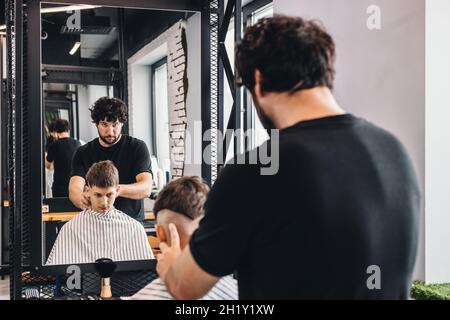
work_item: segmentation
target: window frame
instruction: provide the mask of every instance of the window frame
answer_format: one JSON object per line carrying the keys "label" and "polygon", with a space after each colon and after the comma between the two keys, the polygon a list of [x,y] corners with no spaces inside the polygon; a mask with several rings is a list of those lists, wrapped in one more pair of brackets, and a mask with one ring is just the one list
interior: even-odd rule
{"label": "window frame", "polygon": [[[242,101],[243,105],[242,107],[245,112],[243,122],[245,132],[250,129],[256,130],[255,122],[258,116],[254,107],[252,97],[249,91],[245,88],[243,88],[243,99]],[[243,30],[250,25],[254,13],[271,4],[273,8],[273,0],[256,0],[251,2],[242,8],[242,18]],[[245,145],[245,151],[248,151],[258,147],[256,144],[256,138],[255,134],[252,134],[250,143],[248,145],[247,141],[244,141]]]}
{"label": "window frame", "polygon": [[243,20],[242,20],[244,28],[248,25],[249,18],[250,20],[252,15],[252,14],[271,3],[272,3],[273,6],[273,1],[271,0],[256,0],[249,3],[242,8],[242,12]]}
{"label": "window frame", "polygon": [[150,77],[151,77],[150,81],[151,89],[150,87],[151,92],[150,105],[151,127],[151,140],[152,156],[155,156],[158,161],[157,146],[156,120],[157,119],[156,108],[156,97],[155,78],[156,70],[165,64],[167,65],[168,60],[166,56],[155,62],[150,65]]}

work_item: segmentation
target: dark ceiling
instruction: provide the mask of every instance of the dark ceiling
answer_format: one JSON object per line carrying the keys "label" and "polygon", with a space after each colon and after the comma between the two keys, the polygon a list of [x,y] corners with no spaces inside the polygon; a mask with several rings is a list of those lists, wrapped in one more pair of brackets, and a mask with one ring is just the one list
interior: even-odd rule
{"label": "dark ceiling", "polygon": [[0,3],[0,25],[4,25],[5,23],[5,2],[6,2],[5,0],[1,0]]}
{"label": "dark ceiling", "polygon": [[[75,32],[65,32],[67,19],[73,14],[65,12],[42,14],[42,29],[46,34],[46,39],[42,41],[42,56],[43,64],[76,65],[118,66],[118,52],[119,48],[118,41],[120,29],[119,18],[119,9],[115,8],[101,7],[96,9],[81,10],[81,31]],[[154,39],[176,22],[190,15],[183,12],[152,10],[124,9],[124,27],[123,25],[125,59],[131,56],[142,47]],[[77,41],[81,41],[81,47],[73,56],[68,53]],[[89,34],[90,31],[108,31],[103,34]]]}

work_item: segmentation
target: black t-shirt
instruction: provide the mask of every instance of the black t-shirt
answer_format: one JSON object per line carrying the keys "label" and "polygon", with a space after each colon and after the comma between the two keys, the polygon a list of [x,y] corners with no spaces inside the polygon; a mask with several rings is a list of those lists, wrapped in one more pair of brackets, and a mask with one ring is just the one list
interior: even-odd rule
{"label": "black t-shirt", "polygon": [[48,136],[45,142],[45,151],[48,152],[48,150],[51,144],[56,141],[52,136]]}
{"label": "black t-shirt", "polygon": [[[226,165],[212,188],[205,206],[205,215],[190,242],[191,252],[196,262],[207,272],[216,276],[223,276],[237,271],[240,299],[339,299],[343,298],[370,299],[403,299],[408,297],[416,253],[418,216],[420,208],[420,192],[412,164],[401,143],[389,133],[359,118],[348,114],[300,122],[279,132],[279,169],[276,175],[260,175],[261,165]],[[374,271],[369,266],[379,266],[381,273]],[[368,290],[379,283],[382,289]]]}
{"label": "black t-shirt", "polygon": [[77,149],[81,145],[79,141],[69,137],[65,138],[59,139],[49,145],[47,157],[47,161],[54,162],[54,175],[52,187],[52,192],[54,197],[68,197],[68,188],[69,182],[71,175],[71,165],[73,156]]}
{"label": "black t-shirt", "polygon": [[[84,178],[89,168],[96,162],[107,160],[111,160],[115,165],[119,172],[119,184],[131,184],[136,183],[136,176],[141,173],[146,172],[151,172],[151,168],[149,152],[145,143],[140,140],[126,135],[122,135],[121,139],[114,145],[110,147],[104,147],[99,143],[98,138],[91,141],[78,149],[74,156],[72,164],[72,176],[79,176]],[[136,200],[119,197],[115,201],[115,207],[123,212],[136,219],[142,221],[144,218],[144,207],[143,200]]]}

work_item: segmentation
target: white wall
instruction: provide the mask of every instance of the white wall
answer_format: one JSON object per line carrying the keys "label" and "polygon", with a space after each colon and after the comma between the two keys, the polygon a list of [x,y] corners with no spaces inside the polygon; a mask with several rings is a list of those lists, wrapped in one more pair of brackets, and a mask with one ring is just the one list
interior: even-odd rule
{"label": "white wall", "polygon": [[[394,133],[403,143],[411,156],[423,191],[425,183],[425,56],[425,0],[341,0],[337,1],[325,0],[274,0],[274,12],[317,19],[322,21],[335,40],[337,48],[335,95],[341,106],[348,111],[364,118]],[[414,278],[423,279],[425,271],[424,228],[424,214],[421,218],[420,242]],[[378,5],[381,10],[381,30],[369,30],[366,23],[369,16],[366,11],[370,5]]]}
{"label": "white wall", "polygon": [[150,110],[151,104],[151,70],[149,66],[145,65],[134,65],[132,70],[133,78],[133,95],[133,117],[129,119],[132,121],[133,132],[133,136],[142,140],[146,143],[149,150],[153,155],[154,153],[151,149],[152,145],[151,140],[151,114]]}
{"label": "white wall", "polygon": [[79,121],[80,139],[86,143],[98,137],[97,130],[94,123],[92,122],[89,109],[92,104],[99,98],[108,95],[107,88],[106,86],[88,85],[78,85],[78,97],[79,117]]}
{"label": "white wall", "polygon": [[448,122],[450,115],[450,83],[449,79],[450,69],[450,0],[427,0],[426,9],[426,121],[426,234],[426,281],[430,283],[450,283],[450,204],[449,200],[450,184],[450,129]]}
{"label": "white wall", "polygon": [[187,50],[188,54],[187,67],[187,75],[189,83],[189,87],[186,100],[187,126],[187,131],[190,132],[191,141],[185,145],[186,153],[191,153],[191,164],[186,163],[184,167],[184,175],[189,176],[194,175],[201,176],[201,163],[194,163],[194,155],[200,155],[197,158],[201,159],[202,150],[201,129],[200,130],[200,136],[195,135],[196,140],[194,140],[194,125],[197,121],[197,127],[201,119],[201,36],[201,13],[197,13],[188,19],[186,26]]}

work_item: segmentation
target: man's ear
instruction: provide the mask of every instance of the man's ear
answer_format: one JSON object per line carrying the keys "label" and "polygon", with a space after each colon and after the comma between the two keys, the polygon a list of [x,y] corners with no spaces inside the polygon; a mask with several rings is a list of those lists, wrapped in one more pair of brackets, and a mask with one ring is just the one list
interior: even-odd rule
{"label": "man's ear", "polygon": [[254,93],[257,98],[260,98],[264,96],[264,91],[263,91],[261,83],[262,83],[262,75],[259,69],[255,69],[254,75],[255,85],[254,89]]}
{"label": "man's ear", "polygon": [[156,230],[156,234],[160,241],[162,242],[166,242],[167,237],[166,236],[163,226],[159,224],[155,224]]}

